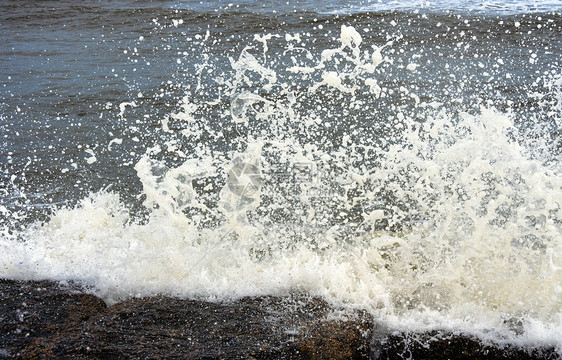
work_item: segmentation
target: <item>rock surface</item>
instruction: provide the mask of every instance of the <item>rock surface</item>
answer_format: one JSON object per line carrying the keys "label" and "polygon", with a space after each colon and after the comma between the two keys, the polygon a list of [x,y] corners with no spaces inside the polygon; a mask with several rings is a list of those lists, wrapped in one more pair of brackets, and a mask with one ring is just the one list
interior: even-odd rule
{"label": "rock surface", "polygon": [[134,299],[108,307],[99,299],[91,295],[75,293],[48,282],[18,282],[2,280],[0,284],[0,312],[2,316],[0,343],[0,358],[84,358],[107,359],[167,358],[196,359],[239,359],[246,358],[269,359],[276,358],[299,359],[351,359],[368,358],[370,349],[370,332],[374,325],[369,316],[360,312],[346,313],[331,307],[321,299],[302,296],[245,298],[231,303],[217,303],[161,297]]}
{"label": "rock surface", "polygon": [[543,349],[530,352],[514,347],[503,348],[483,345],[476,339],[457,334],[409,334],[392,332],[375,322],[367,313],[359,311],[350,312],[330,306],[323,300],[302,295],[246,298],[231,303],[217,303],[161,297],[134,299],[108,307],[100,298],[51,282],[23,282],[0,280],[0,359],[80,358],[85,359],[335,359],[474,359],[557,359],[554,349]]}
{"label": "rock surface", "polygon": [[492,359],[496,360],[559,359],[559,357],[553,348],[543,349],[524,349],[514,346],[495,346],[483,344],[478,339],[460,334],[441,333],[433,332],[431,333],[418,334],[404,333],[394,333],[390,335],[383,341],[379,347],[380,351],[376,358],[383,359],[444,359],[467,360]]}
{"label": "rock surface", "polygon": [[32,346],[36,342],[64,333],[73,327],[86,321],[92,316],[106,310],[106,305],[102,300],[92,295],[82,293],[68,289],[63,290],[58,284],[46,281],[36,282],[19,282],[4,280],[0,280],[0,358],[11,358],[16,356],[19,351]]}

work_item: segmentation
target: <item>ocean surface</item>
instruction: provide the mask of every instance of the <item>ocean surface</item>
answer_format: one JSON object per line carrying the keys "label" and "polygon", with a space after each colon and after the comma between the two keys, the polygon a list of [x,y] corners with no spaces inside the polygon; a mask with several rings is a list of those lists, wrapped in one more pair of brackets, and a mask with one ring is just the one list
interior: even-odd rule
{"label": "ocean surface", "polygon": [[369,310],[391,328],[412,330],[447,329],[476,335],[486,341],[555,347],[562,354],[562,2],[558,1],[220,1],[0,1],[0,278],[75,281],[110,302],[156,294],[225,301],[243,296],[305,292],[338,304]]}

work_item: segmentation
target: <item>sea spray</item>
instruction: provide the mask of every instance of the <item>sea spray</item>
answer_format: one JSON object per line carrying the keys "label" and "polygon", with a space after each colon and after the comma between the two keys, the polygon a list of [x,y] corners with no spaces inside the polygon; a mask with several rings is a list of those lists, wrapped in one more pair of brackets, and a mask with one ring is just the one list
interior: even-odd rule
{"label": "sea spray", "polygon": [[[296,37],[259,36],[230,61],[229,77],[219,76],[210,84],[221,88],[221,96],[205,98],[206,83],[197,82],[196,91],[183,97],[179,109],[160,120],[161,139],[155,140],[134,167],[143,189],[140,195],[147,215],[139,220],[112,189],[91,194],[74,207],[61,207],[46,221],[28,225],[19,231],[4,228],[0,244],[0,266],[2,278],[77,280],[111,302],[134,296],[162,294],[213,299],[304,291],[336,302],[367,309],[393,327],[417,330],[437,328],[458,329],[497,341],[517,341],[526,345],[561,345],[562,271],[561,224],[562,182],[557,144],[547,141],[560,124],[560,81],[555,79],[542,110],[529,117],[531,124],[523,124],[517,113],[483,100],[479,105],[428,101],[404,85],[388,86],[384,66],[393,66],[393,55],[385,50],[401,37],[388,37],[385,43],[366,44],[355,27],[343,25],[333,48],[308,50]],[[412,61],[402,69],[409,72],[424,71]],[[282,53],[267,41],[287,41]],[[119,115],[124,116],[129,104],[121,103]],[[87,151],[88,159],[96,159],[94,151]],[[386,109],[373,115],[378,106]]]}

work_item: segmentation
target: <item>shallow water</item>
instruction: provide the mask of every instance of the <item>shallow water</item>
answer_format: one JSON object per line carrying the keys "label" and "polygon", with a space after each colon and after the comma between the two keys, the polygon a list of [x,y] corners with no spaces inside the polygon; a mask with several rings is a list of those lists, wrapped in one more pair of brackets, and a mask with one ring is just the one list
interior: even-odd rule
{"label": "shallow water", "polygon": [[415,330],[443,328],[469,332],[490,340],[562,347],[561,168],[560,164],[562,8],[557,2],[399,2],[342,2],[319,6],[313,2],[284,3],[231,2],[96,2],[86,6],[63,2],[5,2],[0,2],[0,79],[2,140],[0,151],[0,276],[7,278],[77,280],[109,301],[160,293],[214,299],[302,291],[373,312],[393,327]]}

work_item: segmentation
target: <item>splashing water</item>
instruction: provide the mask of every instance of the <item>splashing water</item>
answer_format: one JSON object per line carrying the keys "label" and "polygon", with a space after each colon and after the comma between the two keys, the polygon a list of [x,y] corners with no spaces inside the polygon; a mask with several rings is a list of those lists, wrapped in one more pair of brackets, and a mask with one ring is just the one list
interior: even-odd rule
{"label": "splashing water", "polygon": [[[368,309],[392,326],[411,329],[456,328],[495,340],[518,341],[525,345],[550,344],[562,349],[562,222],[562,173],[559,160],[559,144],[537,135],[561,128],[562,79],[554,78],[544,113],[534,114],[522,127],[517,112],[495,108],[493,103],[455,105],[425,98],[403,85],[390,86],[384,75],[385,66],[396,66],[388,49],[401,37],[388,37],[384,43],[366,45],[357,29],[343,25],[336,45],[318,52],[305,46],[299,36],[259,35],[235,57],[230,58],[229,76],[217,76],[211,83],[223,90],[204,92],[209,82],[196,81],[196,90],[185,95],[177,111],[161,119],[160,136],[133,167],[142,183],[142,197],[147,214],[144,219],[135,218],[116,192],[102,191],[90,195],[74,207],[59,208],[47,222],[31,224],[18,232],[4,230],[0,243],[0,276],[24,279],[71,279],[83,282],[109,301],[158,293],[215,299],[303,291],[337,302]],[[421,70],[414,60],[401,69],[406,73]],[[268,43],[286,41],[282,52]],[[122,117],[130,108],[125,102],[120,108]]]}

